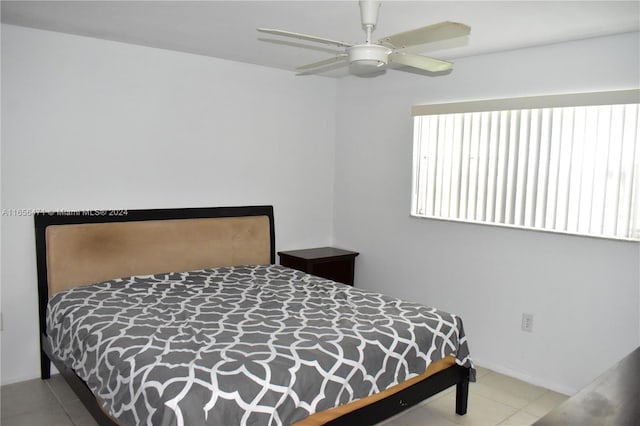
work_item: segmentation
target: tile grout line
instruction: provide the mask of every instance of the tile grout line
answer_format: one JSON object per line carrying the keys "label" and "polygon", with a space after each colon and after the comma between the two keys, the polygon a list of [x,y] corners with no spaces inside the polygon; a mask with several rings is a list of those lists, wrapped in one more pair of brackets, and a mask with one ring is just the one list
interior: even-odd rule
{"label": "tile grout line", "polygon": [[46,385],[49,390],[53,395],[55,399],[58,404],[62,409],[66,416],[68,418],[72,425],[77,426],[78,426],[65,406],[58,395],[53,388],[51,384],[51,378],[44,380]]}

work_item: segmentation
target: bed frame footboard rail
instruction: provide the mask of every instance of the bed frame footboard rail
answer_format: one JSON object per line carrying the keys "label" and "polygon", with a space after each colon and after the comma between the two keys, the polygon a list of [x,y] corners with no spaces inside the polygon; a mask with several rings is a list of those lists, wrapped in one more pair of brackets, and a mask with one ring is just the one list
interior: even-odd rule
{"label": "bed frame footboard rail", "polygon": [[[468,393],[470,376],[470,369],[456,364],[425,379],[389,397],[367,406],[358,409],[346,414],[327,423],[326,426],[348,426],[356,424],[375,424],[395,415],[456,384],[456,413],[460,415],[466,414],[467,410]],[[366,423],[362,423],[365,418]]]}

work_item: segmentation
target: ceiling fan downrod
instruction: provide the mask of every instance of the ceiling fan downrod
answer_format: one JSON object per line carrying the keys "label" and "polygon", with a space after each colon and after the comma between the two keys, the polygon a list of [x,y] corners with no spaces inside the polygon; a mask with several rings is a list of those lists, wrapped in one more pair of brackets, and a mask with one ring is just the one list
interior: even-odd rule
{"label": "ceiling fan downrod", "polygon": [[366,44],[371,44],[371,39],[372,33],[375,29],[377,23],[379,11],[381,4],[381,0],[360,0],[359,2],[362,26],[363,29],[366,33]]}

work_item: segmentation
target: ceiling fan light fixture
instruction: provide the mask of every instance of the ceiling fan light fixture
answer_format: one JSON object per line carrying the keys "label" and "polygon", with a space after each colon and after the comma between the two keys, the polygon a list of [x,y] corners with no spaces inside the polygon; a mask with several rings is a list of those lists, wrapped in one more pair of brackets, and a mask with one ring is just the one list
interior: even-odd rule
{"label": "ceiling fan light fixture", "polygon": [[360,71],[365,72],[369,72],[385,65],[388,63],[388,57],[391,52],[391,49],[379,45],[371,44],[363,44],[359,45],[355,45],[347,49],[350,64],[352,69],[356,72]]}

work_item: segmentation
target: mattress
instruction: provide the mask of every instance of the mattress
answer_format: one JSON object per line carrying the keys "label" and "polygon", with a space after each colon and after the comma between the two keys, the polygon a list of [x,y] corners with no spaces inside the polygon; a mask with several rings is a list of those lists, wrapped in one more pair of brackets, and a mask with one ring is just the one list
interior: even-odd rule
{"label": "mattress", "polygon": [[228,425],[289,425],[314,413],[332,408],[376,393],[423,373],[432,362],[453,355],[459,365],[473,368],[461,319],[454,315],[414,303],[340,284],[277,265],[218,268],[187,272],[123,278],[59,292],[49,302],[47,313],[47,335],[53,354],[86,382],[107,413],[123,425]]}

